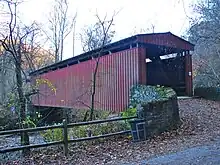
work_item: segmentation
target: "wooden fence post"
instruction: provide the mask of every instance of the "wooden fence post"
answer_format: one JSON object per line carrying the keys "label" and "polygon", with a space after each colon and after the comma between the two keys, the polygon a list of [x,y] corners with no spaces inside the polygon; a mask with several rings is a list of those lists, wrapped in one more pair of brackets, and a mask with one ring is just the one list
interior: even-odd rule
{"label": "wooden fence post", "polygon": [[67,122],[65,118],[63,121],[63,131],[64,141],[63,139],[64,145],[64,153],[66,157],[68,154],[68,135]]}

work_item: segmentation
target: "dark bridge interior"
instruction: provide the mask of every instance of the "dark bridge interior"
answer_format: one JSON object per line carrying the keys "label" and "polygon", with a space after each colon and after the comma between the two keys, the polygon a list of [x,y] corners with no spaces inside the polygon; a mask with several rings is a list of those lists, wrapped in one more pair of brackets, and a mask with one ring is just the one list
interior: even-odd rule
{"label": "dark bridge interior", "polygon": [[175,57],[167,59],[157,60],[150,62],[146,63],[147,67],[147,84],[150,85],[160,85],[168,87],[172,87],[177,93],[177,95],[186,95],[185,91],[186,91],[185,72],[185,60],[184,56],[179,56]]}
{"label": "dark bridge interior", "polygon": [[152,46],[153,45],[149,46],[148,45],[146,57],[147,58],[146,65],[147,73],[146,71],[147,77],[146,75],[147,81],[147,85],[159,85],[172,88],[176,91],[177,95],[182,96],[186,95],[186,79],[185,58],[184,53],[185,55],[186,51],[179,49],[173,48],[169,48],[165,46],[158,46],[156,45]]}

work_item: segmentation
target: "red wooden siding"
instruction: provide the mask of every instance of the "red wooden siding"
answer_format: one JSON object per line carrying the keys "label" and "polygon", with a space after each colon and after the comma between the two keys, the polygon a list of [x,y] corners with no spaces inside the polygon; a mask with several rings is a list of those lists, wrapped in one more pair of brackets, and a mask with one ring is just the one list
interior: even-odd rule
{"label": "red wooden siding", "polygon": [[[193,94],[192,88],[193,90],[192,78],[193,74],[192,76],[192,56],[190,54],[186,54],[185,57],[185,64],[186,80],[186,93],[188,96],[192,96]],[[190,74],[191,72],[191,76]]]}
{"label": "red wooden siding", "polygon": [[[107,55],[100,58],[97,76],[96,92],[95,99],[95,107],[96,109],[113,111],[117,112],[122,111],[128,106],[129,96],[129,92],[132,85],[139,83],[145,83],[146,79],[146,75],[145,54],[144,48],[134,48],[123,51]],[[33,99],[34,105],[57,107],[70,107],[82,109],[87,109],[91,104],[91,95],[92,77],[92,73],[95,68],[95,64],[97,59],[93,59],[73,65],[57,70],[46,73],[41,75],[41,78],[49,80],[56,88],[56,93],[52,91],[47,85],[40,85],[40,93],[39,100],[36,95]]]}
{"label": "red wooden siding", "polygon": [[146,73],[147,69],[146,62],[146,49],[144,48],[139,48],[139,53],[138,51],[139,57],[139,69],[138,67],[139,71],[139,84],[141,84],[145,85],[147,80],[146,75],[147,75]]}
{"label": "red wooden siding", "polygon": [[149,34],[138,36],[138,41],[140,42],[152,44],[163,46],[165,46],[175,48],[187,50],[193,50],[194,48],[195,47],[191,44],[180,38],[176,36],[171,33],[163,33],[159,34],[154,33],[156,34]]}

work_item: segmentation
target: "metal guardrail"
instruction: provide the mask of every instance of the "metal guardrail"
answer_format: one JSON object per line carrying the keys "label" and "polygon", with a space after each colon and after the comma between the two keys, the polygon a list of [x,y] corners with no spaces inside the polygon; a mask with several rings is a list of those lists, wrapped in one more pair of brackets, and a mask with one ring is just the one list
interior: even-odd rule
{"label": "metal guardrail", "polygon": [[39,127],[35,128],[20,129],[14,130],[0,131],[0,136],[7,135],[15,134],[19,133],[28,132],[34,132],[46,130],[51,129],[62,128],[63,130],[63,135],[64,137],[63,141],[57,141],[41,144],[29,145],[14,147],[3,149],[0,150],[0,153],[4,153],[9,152],[22,150],[27,149],[45,147],[55,145],[63,144],[64,146],[64,152],[67,157],[68,153],[68,144],[71,143],[84,141],[91,140],[108,137],[117,135],[128,134],[132,131],[129,130],[112,133],[102,135],[87,137],[74,139],[68,140],[68,128],[73,128],[73,127],[89,125],[96,124],[112,122],[117,121],[128,120],[136,118],[136,116],[132,116],[134,117],[121,118],[121,117],[103,120],[97,120],[85,122],[72,123],[68,124],[67,123],[64,119],[62,125],[52,126]]}

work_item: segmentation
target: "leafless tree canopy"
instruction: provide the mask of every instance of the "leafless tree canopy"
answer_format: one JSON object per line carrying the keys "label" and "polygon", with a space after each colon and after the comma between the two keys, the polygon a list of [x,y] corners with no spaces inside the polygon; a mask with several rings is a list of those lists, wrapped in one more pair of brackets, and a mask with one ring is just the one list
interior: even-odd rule
{"label": "leafless tree canopy", "polygon": [[52,10],[50,14],[49,21],[49,33],[45,32],[50,40],[53,48],[54,49],[55,59],[56,62],[61,61],[63,58],[63,56],[64,42],[67,36],[69,35],[73,28],[74,22],[76,18],[76,13],[75,16],[68,16],[69,6],[68,1],[66,0],[55,0]]}
{"label": "leafless tree canopy", "polygon": [[[99,76],[98,77],[99,71],[98,69],[100,64],[100,59],[103,52],[103,49],[107,42],[109,42],[110,36],[115,33],[114,32],[110,30],[113,24],[115,17],[117,14],[118,13],[114,13],[111,18],[107,21],[107,14],[102,21],[98,14],[96,14],[97,22],[96,27],[98,24],[99,31],[98,29],[99,35],[97,39],[96,36],[90,35],[91,36],[85,35],[88,37],[87,40],[88,41],[86,46],[88,50],[92,50],[98,47],[100,48],[100,52],[99,50],[98,55],[94,60],[95,60],[94,72],[93,70],[92,76],[91,93],[91,105],[88,105],[88,106],[90,110],[89,120],[93,120],[94,119],[94,115],[95,103],[96,102],[95,98],[97,87],[97,83]],[[98,43],[95,44],[95,40],[98,42]],[[95,28],[94,30],[95,32],[97,32]],[[93,44],[89,43],[91,42],[94,42]],[[93,41],[93,36],[95,39]],[[92,30],[93,32],[93,29],[91,29]]]}
{"label": "leafless tree canopy", "polygon": [[[40,32],[39,27],[35,22],[29,25],[25,25],[21,22],[19,20],[17,9],[22,1],[18,1],[0,0],[0,5],[4,6],[6,17],[5,23],[0,26],[0,32],[2,32],[0,35],[0,58],[2,61],[2,73],[3,81],[1,85],[9,85],[8,81],[12,83],[12,91],[5,87],[4,88],[8,94],[13,94],[15,100],[14,101],[16,109],[16,113],[19,119],[18,123],[20,128],[24,128],[28,126],[25,123],[27,115],[27,102],[32,94],[36,94],[36,91],[31,87],[29,83],[28,72],[37,69],[38,65],[35,64],[41,64],[45,63],[41,61],[42,57],[38,57],[36,61],[37,54],[42,52],[39,41],[37,43],[37,39]],[[21,144],[25,145],[29,144],[29,139],[27,133],[21,133]],[[10,79],[12,75],[14,75],[15,79]],[[9,72],[10,70],[10,74],[5,74],[6,71]],[[11,68],[6,70],[6,68],[6,66]]]}
{"label": "leafless tree canopy", "polygon": [[146,28],[138,28],[135,26],[131,33],[131,35],[134,35],[142,33],[154,33],[155,31],[155,25],[154,24],[150,24],[150,26]]}
{"label": "leafless tree canopy", "polygon": [[[107,29],[109,23],[110,23],[109,19],[108,21],[106,16],[103,21],[99,21],[92,25],[85,26],[80,34],[80,38],[82,46],[84,52],[87,52],[103,46],[104,45],[102,44],[106,45],[110,43],[111,43],[113,36],[114,38],[115,32],[115,31],[111,29],[110,29],[106,35],[106,37],[104,33]],[[105,36],[105,40],[103,44],[103,42],[104,36]],[[112,28],[113,25],[111,25],[111,28]],[[102,28],[104,27],[105,29]]]}
{"label": "leafless tree canopy", "polygon": [[[9,12],[9,17],[10,19],[8,25],[8,30],[6,31],[3,39],[0,39],[1,46],[3,47],[5,52],[7,56],[12,56],[14,61],[15,69],[16,83],[16,91],[18,98],[18,100],[19,104],[17,105],[20,122],[19,121],[20,128],[25,128],[24,122],[26,118],[26,111],[25,106],[26,102],[24,88],[24,83],[23,78],[27,79],[26,73],[25,72],[22,68],[22,60],[23,62],[22,55],[22,45],[24,38],[25,38],[33,31],[32,27],[28,28],[25,28],[24,33],[22,33],[23,31],[21,27],[19,27],[19,25],[17,21],[17,12],[18,2],[14,2],[6,0],[2,2],[7,5]],[[29,143],[29,138],[27,133],[22,133],[21,136],[21,144],[24,145],[28,145]],[[29,153],[27,152],[25,151],[25,153]]]}
{"label": "leafless tree canopy", "polygon": [[195,44],[196,44],[194,58],[194,66],[196,70],[195,85],[202,86],[218,86],[220,83],[220,27],[220,0],[210,0],[208,1],[203,1],[195,7],[195,12],[199,14],[199,18],[195,21],[189,30],[189,40]]}

